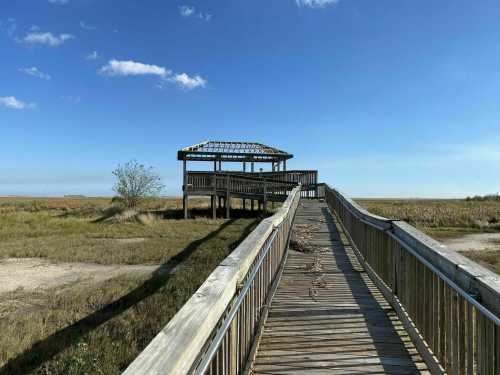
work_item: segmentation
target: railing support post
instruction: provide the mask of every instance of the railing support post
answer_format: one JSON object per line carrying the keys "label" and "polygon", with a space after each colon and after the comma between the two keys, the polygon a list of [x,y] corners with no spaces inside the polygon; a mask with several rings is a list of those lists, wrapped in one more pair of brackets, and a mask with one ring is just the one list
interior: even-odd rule
{"label": "railing support post", "polygon": [[264,186],[263,203],[263,212],[265,216],[267,213],[267,184],[268,183],[264,182]]}
{"label": "railing support post", "polygon": [[213,174],[212,179],[213,193],[211,197],[211,201],[212,217],[215,221],[216,218],[217,210],[217,201],[216,203],[217,195],[216,176],[214,175]]}
{"label": "railing support post", "polygon": [[226,194],[226,219],[230,219],[230,209],[231,205],[230,188],[230,177],[229,174],[226,178],[226,189],[227,187]]}
{"label": "railing support post", "polygon": [[231,324],[229,331],[229,370],[228,375],[238,375],[238,350],[239,352],[238,343],[238,319],[234,319]]}
{"label": "railing support post", "polygon": [[187,185],[187,161],[183,159],[183,205],[184,219],[188,219],[188,204]]}

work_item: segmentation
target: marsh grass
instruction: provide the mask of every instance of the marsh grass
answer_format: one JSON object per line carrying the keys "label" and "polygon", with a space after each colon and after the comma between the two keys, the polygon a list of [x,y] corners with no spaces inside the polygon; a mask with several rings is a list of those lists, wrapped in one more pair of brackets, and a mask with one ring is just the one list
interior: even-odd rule
{"label": "marsh grass", "polygon": [[[51,198],[28,200],[1,198],[0,205],[5,210],[0,216],[0,258],[17,257],[37,257],[59,262],[84,262],[104,264],[161,264],[184,248],[192,241],[202,238],[226,221],[222,219],[213,220],[208,217],[208,201],[204,199],[195,199],[190,202],[195,220],[182,220],[181,199],[155,199],[146,202],[136,219],[111,222],[103,219],[109,216],[110,200],[101,198],[83,198],[79,199]],[[232,216],[250,220],[254,220],[257,214],[235,208]],[[136,238],[144,238],[142,242],[125,241]]]}
{"label": "marsh grass", "polygon": [[496,250],[487,250],[483,251],[474,251],[462,252],[462,254],[474,261],[480,264],[494,272],[500,275],[500,251]]}
{"label": "marsh grass", "polygon": [[485,231],[499,231],[500,227],[499,223],[500,219],[500,201],[450,200],[439,200],[417,199],[412,200],[386,199],[358,199],[357,202],[374,214],[393,219],[402,220],[422,229],[425,231],[430,230],[441,230],[444,232],[460,231],[464,232]]}
{"label": "marsh grass", "polygon": [[[389,218],[407,221],[430,236],[438,240],[450,238],[457,238],[467,234],[500,231],[500,201],[497,196],[491,196],[495,198],[482,197],[470,198],[463,200],[428,200],[424,199],[418,200],[383,199],[357,199],[357,202],[372,213]],[[462,254],[500,275],[500,251],[496,250],[489,251],[475,251],[463,252]]]}
{"label": "marsh grass", "polygon": [[[72,199],[61,201],[43,200],[35,204],[21,200],[9,205],[3,198],[0,205],[4,210],[0,216],[0,257],[41,257],[56,261],[76,261],[109,264],[132,264],[155,263],[163,266],[152,275],[123,275],[97,284],[86,281],[50,290],[25,291],[20,290],[3,295],[0,307],[0,375],[29,373],[46,374],[118,374],[129,364],[182,306],[215,268],[258,224],[259,218],[247,212],[234,211],[232,220],[210,220],[205,209],[206,201],[197,201],[193,220],[179,220],[181,201],[175,200],[151,204],[148,209],[162,212],[162,218],[145,224],[134,222],[108,224],[94,221],[110,201],[98,199]],[[144,241],[132,241],[144,237]]]}

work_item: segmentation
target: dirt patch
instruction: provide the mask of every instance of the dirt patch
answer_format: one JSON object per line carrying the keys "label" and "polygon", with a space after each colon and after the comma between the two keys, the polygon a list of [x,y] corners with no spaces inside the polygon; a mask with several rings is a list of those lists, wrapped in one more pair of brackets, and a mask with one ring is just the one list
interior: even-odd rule
{"label": "dirt patch", "polygon": [[482,233],[478,234],[468,234],[458,238],[454,238],[446,239],[442,240],[441,242],[451,249],[457,251],[461,252],[472,251],[477,251],[500,250],[500,233]]}
{"label": "dirt patch", "polygon": [[104,265],[84,263],[53,263],[43,259],[35,258],[9,258],[0,261],[0,294],[21,289],[25,290],[46,289],[72,283],[79,281],[87,281],[100,282],[123,274],[132,273],[141,273],[143,274],[152,273],[158,270],[160,266],[154,265]]}

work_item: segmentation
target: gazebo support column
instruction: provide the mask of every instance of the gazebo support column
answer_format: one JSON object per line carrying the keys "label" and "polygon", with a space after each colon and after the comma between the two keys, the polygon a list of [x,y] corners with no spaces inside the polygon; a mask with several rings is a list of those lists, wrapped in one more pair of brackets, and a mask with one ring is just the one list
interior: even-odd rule
{"label": "gazebo support column", "polygon": [[183,205],[184,219],[188,219],[188,203],[187,184],[187,161],[183,159]]}
{"label": "gazebo support column", "polygon": [[216,205],[216,195],[212,195],[211,198],[211,205],[212,215],[212,219],[215,220],[217,216]]}
{"label": "gazebo support column", "polygon": [[230,178],[228,174],[226,181],[226,189],[227,187],[226,194],[225,202],[226,210],[226,219],[230,219],[230,209],[231,205],[230,188]]}
{"label": "gazebo support column", "polygon": [[[254,201],[255,200],[251,199],[251,211],[254,211]],[[254,162],[251,162],[251,172],[253,175],[254,171]]]}

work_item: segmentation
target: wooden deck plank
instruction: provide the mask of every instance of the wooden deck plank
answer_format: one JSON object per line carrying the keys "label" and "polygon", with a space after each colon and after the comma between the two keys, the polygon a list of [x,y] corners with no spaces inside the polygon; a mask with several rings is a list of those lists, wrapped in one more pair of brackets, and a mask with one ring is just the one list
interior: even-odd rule
{"label": "wooden deck plank", "polygon": [[340,232],[325,203],[314,200],[301,200],[294,225],[295,234],[300,235],[299,227],[307,227],[310,235],[304,240],[311,252],[290,251],[278,288],[273,298],[252,367],[252,373],[256,375],[385,374],[428,374],[426,366],[394,311],[373,283],[357,260],[345,237]]}

